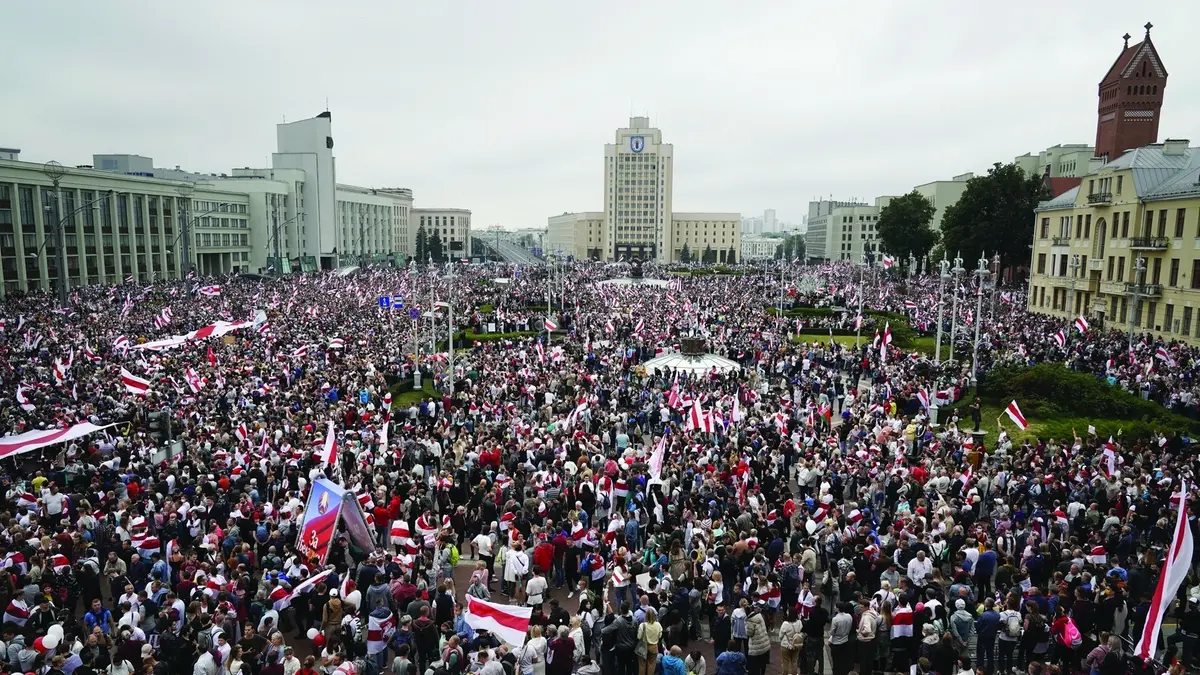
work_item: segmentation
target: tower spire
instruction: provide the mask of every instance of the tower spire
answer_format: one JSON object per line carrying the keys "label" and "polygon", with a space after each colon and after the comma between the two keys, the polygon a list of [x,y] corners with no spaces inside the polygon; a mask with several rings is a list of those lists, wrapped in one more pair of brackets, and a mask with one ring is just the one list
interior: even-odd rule
{"label": "tower spire", "polygon": [[1128,49],[1129,45],[1129,41],[1131,37],[1131,36],[1128,32],[1123,35],[1124,43],[1124,49]]}

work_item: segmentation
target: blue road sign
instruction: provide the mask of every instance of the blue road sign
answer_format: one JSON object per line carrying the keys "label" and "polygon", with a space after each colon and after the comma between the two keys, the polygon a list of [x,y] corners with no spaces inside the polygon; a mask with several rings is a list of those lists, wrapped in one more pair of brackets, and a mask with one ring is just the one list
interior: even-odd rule
{"label": "blue road sign", "polygon": [[418,319],[420,315],[419,309],[414,308],[409,311],[409,315],[411,319]]}
{"label": "blue road sign", "polygon": [[404,309],[404,305],[403,296],[397,295],[391,298],[392,309],[400,310]]}
{"label": "blue road sign", "polygon": [[379,296],[379,307],[385,309],[389,308],[391,305],[392,298],[388,296]]}

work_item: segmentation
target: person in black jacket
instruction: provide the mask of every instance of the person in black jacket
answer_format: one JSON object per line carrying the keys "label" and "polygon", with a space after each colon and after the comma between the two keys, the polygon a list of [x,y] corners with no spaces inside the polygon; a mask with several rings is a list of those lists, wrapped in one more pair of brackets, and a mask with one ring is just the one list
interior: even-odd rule
{"label": "person in black jacket", "polygon": [[612,647],[615,658],[613,664],[615,669],[605,672],[612,672],[618,675],[632,675],[636,672],[637,664],[635,649],[637,640],[635,627],[629,603],[625,601],[620,605],[620,615],[614,617],[602,630],[602,636],[612,636],[616,639]]}
{"label": "person in black jacket", "polygon": [[724,651],[726,646],[732,638],[732,634],[731,619],[727,613],[726,606],[722,604],[717,606],[716,615],[713,620],[710,628],[711,640],[714,651],[714,661]]}

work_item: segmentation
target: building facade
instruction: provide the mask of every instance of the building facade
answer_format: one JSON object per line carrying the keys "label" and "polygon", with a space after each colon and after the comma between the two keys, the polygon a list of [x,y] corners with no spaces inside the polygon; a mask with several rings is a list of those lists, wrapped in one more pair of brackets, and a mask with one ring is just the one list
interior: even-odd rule
{"label": "building facade", "polygon": [[782,243],[782,239],[750,235],[742,234],[740,250],[740,262],[749,262],[774,258],[776,250]]}
{"label": "building facade", "polygon": [[1130,151],[1083,178],[1080,186],[1039,206],[1035,215],[1035,228],[1028,303],[1030,311],[1071,319],[1082,315],[1104,326],[1150,331],[1168,338],[1200,343],[1200,156],[1200,148],[1189,148],[1187,140],[1169,140]]}
{"label": "building facade", "polygon": [[880,212],[892,200],[891,196],[877,197],[874,203],[828,201],[810,202],[808,226],[806,237],[806,256],[814,261],[844,261],[861,262],[864,253],[878,255],[879,247],[877,226]]}
{"label": "building facade", "polygon": [[409,220],[412,209],[412,193],[406,189],[383,190],[338,184],[336,191],[336,203],[337,229],[340,239],[337,249],[340,264],[386,264],[395,266],[404,263],[412,249],[409,240]]}
{"label": "building facade", "polygon": [[628,127],[616,130],[615,143],[605,145],[604,183],[605,259],[640,258],[669,262],[672,231],[673,146],[662,141],[661,131],[651,126],[647,117],[632,117]]}
{"label": "building facade", "polygon": [[117,284],[129,277],[140,283],[163,278],[178,278],[182,272],[181,234],[185,222],[190,225],[193,265],[199,274],[221,274],[250,270],[250,223],[252,204],[249,194],[207,182],[195,183],[190,193],[181,182],[94,170],[90,167],[66,169],[60,180],[61,208],[51,178],[43,172],[43,164],[0,159],[0,293],[58,287],[56,226],[62,222],[68,287],[95,284]]}
{"label": "building facade", "polygon": [[684,245],[688,248],[690,260],[701,260],[705,251],[711,251],[709,262],[726,263],[736,263],[740,254],[741,242],[741,215],[737,213],[703,213],[680,212],[672,214],[673,236],[668,260],[675,261],[681,260]]}
{"label": "building facade", "polygon": [[444,254],[449,260],[470,257],[471,223],[471,210],[457,208],[437,209],[417,208],[411,210],[410,223],[414,224],[411,250],[416,251],[416,234],[423,227],[428,238],[436,232],[441,240]]}
{"label": "building facade", "polygon": [[968,180],[973,177],[974,173],[966,173],[953,177],[947,181],[934,181],[916,186],[913,190],[929,199],[935,210],[930,226],[935,232],[940,232],[942,220],[947,207],[957,202],[965,190]]}
{"label": "building facade", "polygon": [[567,255],[571,255],[580,260],[585,259],[597,260],[602,259],[604,250],[603,241],[605,226],[604,214],[600,212],[580,212],[576,213],[566,213],[548,218],[545,239],[545,250],[553,252],[562,251]]}

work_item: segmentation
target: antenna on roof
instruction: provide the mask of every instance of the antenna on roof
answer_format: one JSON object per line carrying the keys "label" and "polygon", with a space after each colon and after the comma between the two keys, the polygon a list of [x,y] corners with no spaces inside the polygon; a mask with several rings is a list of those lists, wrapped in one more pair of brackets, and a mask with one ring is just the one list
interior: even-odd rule
{"label": "antenna on roof", "polygon": [[329,113],[329,101],[328,96],[326,96],[325,101],[325,111]]}

